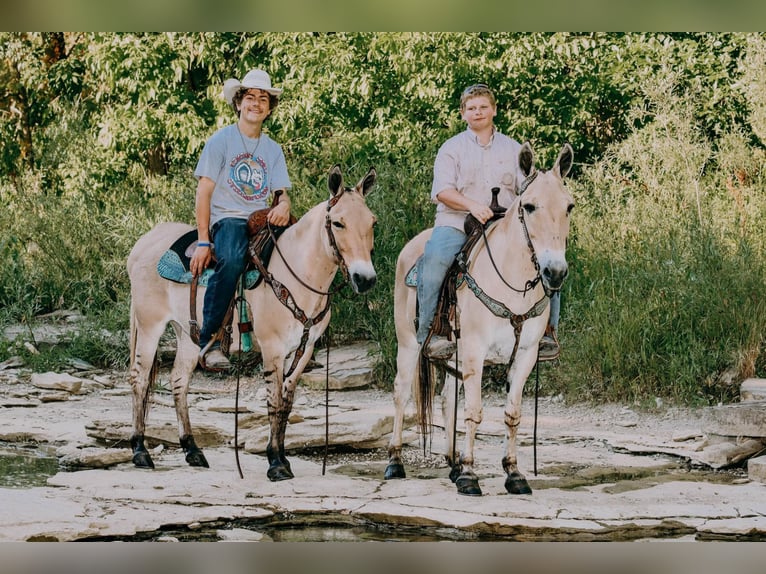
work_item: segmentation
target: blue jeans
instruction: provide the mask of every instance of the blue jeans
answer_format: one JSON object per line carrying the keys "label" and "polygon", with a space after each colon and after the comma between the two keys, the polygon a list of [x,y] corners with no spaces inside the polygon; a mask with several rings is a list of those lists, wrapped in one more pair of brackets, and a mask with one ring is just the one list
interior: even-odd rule
{"label": "blue jeans", "polygon": [[560,311],[560,298],[561,294],[560,291],[556,291],[551,295],[550,304],[550,315],[548,325],[557,330],[559,321]]}
{"label": "blue jeans", "polygon": [[433,229],[432,235],[425,245],[423,257],[419,260],[417,270],[418,316],[418,327],[416,335],[417,342],[421,344],[425,341],[433,321],[441,287],[445,277],[457,254],[464,244],[467,238],[463,231],[449,226],[438,226]]}
{"label": "blue jeans", "polygon": [[200,333],[200,348],[205,347],[221,326],[228,308],[236,292],[238,281],[246,266],[246,259],[249,241],[246,219],[232,218],[225,218],[215,223],[211,230],[211,238],[213,242],[216,261],[214,272],[210,278],[204,298],[203,313],[203,321]]}

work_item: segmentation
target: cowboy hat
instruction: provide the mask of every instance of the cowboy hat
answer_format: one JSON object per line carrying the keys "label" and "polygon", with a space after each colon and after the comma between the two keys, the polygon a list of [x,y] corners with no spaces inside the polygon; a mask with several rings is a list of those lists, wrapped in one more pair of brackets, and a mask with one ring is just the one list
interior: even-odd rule
{"label": "cowboy hat", "polygon": [[228,103],[232,104],[233,97],[240,88],[257,89],[263,90],[273,95],[278,96],[282,93],[283,89],[272,87],[270,77],[268,73],[259,69],[254,69],[247,73],[241,82],[236,79],[227,79],[224,83],[223,89],[225,98]]}

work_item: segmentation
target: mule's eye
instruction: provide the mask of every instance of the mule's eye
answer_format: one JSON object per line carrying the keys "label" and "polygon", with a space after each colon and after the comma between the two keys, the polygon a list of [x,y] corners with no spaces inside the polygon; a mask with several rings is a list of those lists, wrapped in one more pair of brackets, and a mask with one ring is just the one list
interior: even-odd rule
{"label": "mule's eye", "polygon": [[339,221],[333,221],[332,224],[333,227],[337,229],[343,229],[346,227]]}
{"label": "mule's eye", "polygon": [[531,214],[536,210],[536,206],[534,204],[530,203],[525,203],[524,205],[523,203],[523,208],[526,212],[527,214]]}
{"label": "mule's eye", "polygon": [[574,204],[569,204],[567,208],[567,215],[569,215],[573,209],[574,208]]}

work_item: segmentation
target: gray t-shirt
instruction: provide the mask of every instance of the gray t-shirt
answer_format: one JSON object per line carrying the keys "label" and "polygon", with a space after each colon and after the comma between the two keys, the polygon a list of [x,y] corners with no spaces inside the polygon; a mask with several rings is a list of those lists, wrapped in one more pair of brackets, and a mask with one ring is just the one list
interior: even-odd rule
{"label": "gray t-shirt", "polygon": [[521,145],[515,140],[496,131],[487,147],[478,143],[475,133],[468,129],[445,141],[438,151],[434,166],[434,177],[431,194],[432,201],[437,202],[435,226],[451,226],[462,230],[467,212],[454,210],[437,201],[436,195],[446,189],[455,189],[465,196],[486,205],[490,204],[492,196],[491,189],[498,186],[501,190],[498,197],[499,204],[507,208],[511,205],[524,178],[519,166],[518,158]]}
{"label": "gray t-shirt", "polygon": [[247,219],[253,211],[269,207],[271,203],[271,197],[274,190],[291,188],[291,184],[287,171],[285,158],[281,146],[264,133],[258,138],[252,139],[240,134],[237,124],[232,124],[219,130],[211,136],[204,147],[194,173],[196,178],[207,177],[215,182],[215,187],[211,200],[211,210],[210,227],[220,219],[229,217]]}

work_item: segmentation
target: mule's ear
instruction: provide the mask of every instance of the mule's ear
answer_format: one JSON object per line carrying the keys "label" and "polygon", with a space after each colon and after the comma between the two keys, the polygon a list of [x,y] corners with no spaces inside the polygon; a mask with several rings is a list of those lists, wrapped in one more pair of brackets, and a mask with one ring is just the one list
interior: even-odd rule
{"label": "mule's ear", "polygon": [[334,196],[343,189],[343,178],[339,164],[335,164],[330,171],[328,177],[328,188],[332,196]]}
{"label": "mule's ear", "polygon": [[360,192],[362,196],[366,196],[372,188],[375,182],[377,175],[377,173],[374,167],[370,167],[368,172],[359,182],[356,187],[356,190]]}
{"label": "mule's ear", "polygon": [[531,174],[534,169],[535,160],[533,151],[530,143],[527,140],[522,146],[519,153],[519,165],[524,176],[527,177]]}
{"label": "mule's ear", "polygon": [[573,150],[570,144],[565,143],[562,148],[554,166],[554,171],[556,171],[562,179],[567,176],[573,164]]}

